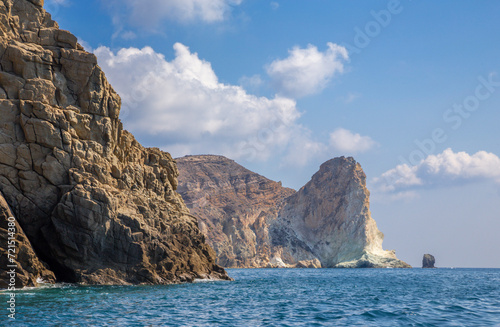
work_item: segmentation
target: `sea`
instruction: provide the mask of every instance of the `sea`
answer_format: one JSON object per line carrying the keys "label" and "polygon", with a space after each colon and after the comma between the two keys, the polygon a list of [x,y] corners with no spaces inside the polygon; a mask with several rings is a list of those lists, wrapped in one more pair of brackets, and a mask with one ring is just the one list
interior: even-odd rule
{"label": "sea", "polygon": [[0,293],[1,302],[4,308],[0,322],[4,326],[253,326],[500,326],[500,269],[227,269],[228,273],[236,281],[201,281],[191,284],[160,286],[87,286],[65,285],[48,286],[36,289],[25,289],[16,292],[16,320],[8,318],[7,303],[8,293]]}

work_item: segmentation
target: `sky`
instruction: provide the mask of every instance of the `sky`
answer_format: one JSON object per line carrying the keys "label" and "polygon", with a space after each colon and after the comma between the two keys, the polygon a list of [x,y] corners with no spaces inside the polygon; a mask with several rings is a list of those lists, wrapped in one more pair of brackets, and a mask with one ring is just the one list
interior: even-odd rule
{"label": "sky", "polygon": [[432,253],[439,267],[500,267],[500,140],[499,136],[500,116],[500,1],[405,0],[374,1],[280,0],[272,1],[242,0],[45,0],[45,7],[61,27],[74,33],[85,48],[95,54],[108,79],[122,98],[121,120],[143,145],[158,147],[178,157],[190,154],[221,154],[262,175],[296,189],[302,187],[326,160],[339,156],[352,156],[364,167],[371,196],[371,213],[385,237],[384,248],[395,249],[399,258],[419,268],[424,253]]}

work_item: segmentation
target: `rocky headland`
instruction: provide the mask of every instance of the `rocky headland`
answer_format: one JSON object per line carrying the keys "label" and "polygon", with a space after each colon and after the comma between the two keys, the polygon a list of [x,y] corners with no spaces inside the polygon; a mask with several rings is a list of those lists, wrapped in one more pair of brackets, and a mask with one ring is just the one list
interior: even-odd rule
{"label": "rocky headland", "polygon": [[215,250],[217,254],[217,263],[225,267],[264,267],[269,265],[273,256],[269,232],[270,223],[275,220],[283,203],[284,199],[295,193],[293,189],[285,188],[280,184],[250,171],[234,161],[221,156],[209,155],[189,156],[176,159],[180,173],[178,190],[192,214],[199,218],[199,227],[206,236],[209,243]]}
{"label": "rocky headland", "polygon": [[192,213],[199,217],[200,228],[217,253],[218,263],[226,267],[325,267],[356,268],[411,267],[395,257],[395,251],[385,251],[382,247],[383,235],[378,229],[369,211],[369,192],[366,187],[366,177],[360,165],[352,158],[336,158],[324,163],[308,183],[297,192],[250,171],[231,160],[221,156],[204,155],[184,157],[176,159],[180,171],[178,192],[182,195]]}
{"label": "rocky headland", "polygon": [[[43,0],[5,0],[0,3],[0,229],[1,269],[5,269],[6,231],[10,216],[16,219],[17,258],[19,270],[16,286],[34,286],[41,282],[63,281],[90,284],[164,284],[189,281],[199,278],[229,279],[225,271],[215,263],[215,253],[205,241],[205,235],[199,231],[197,219],[192,215],[177,192],[177,167],[170,155],[157,149],[145,149],[124,129],[119,119],[120,98],[108,83],[94,55],[85,51],[70,32],[59,29],[57,24],[43,8]],[[3,280],[5,271],[0,270]]]}

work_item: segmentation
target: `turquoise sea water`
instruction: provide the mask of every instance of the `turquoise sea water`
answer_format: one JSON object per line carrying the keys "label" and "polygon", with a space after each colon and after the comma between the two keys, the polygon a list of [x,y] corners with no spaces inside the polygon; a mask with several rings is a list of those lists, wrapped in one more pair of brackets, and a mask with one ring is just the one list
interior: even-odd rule
{"label": "turquoise sea water", "polygon": [[[16,297],[16,321],[9,320],[5,309],[0,320],[3,325],[22,326],[500,326],[500,269],[264,269],[228,269],[229,274],[237,281],[231,282],[203,282],[192,284],[165,286],[121,286],[87,287],[64,285],[56,287],[18,291]],[[7,294],[0,294],[1,302],[6,306]]]}

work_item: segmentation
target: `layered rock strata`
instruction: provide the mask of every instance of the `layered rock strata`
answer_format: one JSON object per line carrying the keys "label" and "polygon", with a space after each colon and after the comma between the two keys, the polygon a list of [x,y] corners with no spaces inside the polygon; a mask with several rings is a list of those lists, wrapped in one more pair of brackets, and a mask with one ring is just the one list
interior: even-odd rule
{"label": "layered rock strata", "polygon": [[[59,29],[57,24],[43,8],[43,0],[5,0],[0,6],[0,190],[39,259],[45,262],[58,280],[91,284],[165,284],[175,282],[191,281],[196,278],[228,279],[224,270],[215,264],[215,253],[208,245],[198,227],[197,219],[190,214],[181,197],[176,192],[178,171],[174,161],[169,154],[156,149],[145,149],[123,127],[119,119],[120,98],[108,83],[93,54],[84,51],[73,34]],[[27,279],[31,281],[42,273],[33,272]]]}
{"label": "layered rock strata", "polygon": [[325,163],[306,185],[297,192],[283,187],[278,183],[269,180],[244,168],[233,161],[222,156],[190,156],[177,159],[180,173],[178,189],[192,213],[199,217],[200,228],[206,234],[208,241],[216,250],[219,264],[228,267],[341,267],[349,268],[364,267],[410,267],[405,263],[397,259],[393,251],[383,251],[382,246],[383,234],[379,231],[369,212],[369,193],[366,187],[366,177],[360,165],[352,158],[336,158]]}
{"label": "layered rock strata", "polygon": [[[273,257],[269,235],[269,225],[277,216],[284,199],[293,194],[294,190],[282,187],[280,183],[272,181],[248,170],[231,160],[221,156],[206,155],[202,156],[189,156],[176,159],[180,174],[178,191],[182,196],[193,215],[199,217],[199,227],[206,236],[209,243],[215,250],[217,254],[217,263],[225,267],[265,267],[269,265]],[[274,262],[274,267],[280,264]]]}

